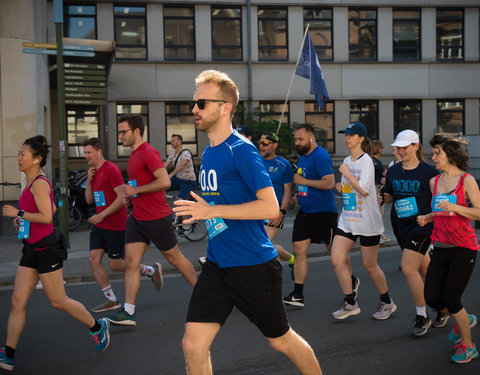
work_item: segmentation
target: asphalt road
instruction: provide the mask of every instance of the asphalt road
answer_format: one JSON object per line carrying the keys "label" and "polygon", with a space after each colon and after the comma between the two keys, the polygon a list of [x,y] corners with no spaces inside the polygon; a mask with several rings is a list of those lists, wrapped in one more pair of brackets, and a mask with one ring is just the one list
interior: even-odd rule
{"label": "asphalt road", "polygon": [[[388,321],[375,321],[370,318],[378,301],[376,293],[361,265],[359,253],[354,253],[352,259],[355,272],[361,279],[358,300],[363,313],[340,322],[331,318],[331,313],[342,305],[342,296],[328,257],[313,258],[309,260],[309,274],[305,288],[306,305],[304,309],[287,308],[291,326],[313,346],[325,374],[347,374],[351,375],[376,374],[401,375],[432,374],[438,375],[463,374],[480,374],[480,360],[466,365],[456,365],[447,361],[454,349],[447,339],[451,321],[445,328],[432,330],[423,338],[414,338],[410,333],[414,316],[414,308],[401,272],[396,270],[399,263],[400,252],[397,247],[384,248],[380,255],[380,263],[387,277],[391,295],[398,307],[397,312]],[[137,300],[137,327],[112,327],[111,346],[104,353],[96,353],[87,329],[64,313],[51,308],[42,291],[35,291],[28,306],[26,326],[17,349],[15,374],[116,374],[150,374],[175,375],[185,373],[181,343],[184,322],[190,291],[185,281],[177,275],[167,275],[164,289],[157,293],[148,279],[143,281]],[[212,360],[215,374],[242,375],[271,374],[285,375],[298,373],[292,364],[282,355],[272,350],[260,333],[242,314],[235,310],[217,337],[212,348]],[[94,283],[67,284],[67,294],[91,307],[100,302],[98,288]],[[464,295],[464,302],[470,312],[480,313],[480,272],[477,268]],[[5,341],[11,287],[4,287],[0,292],[0,343]],[[288,267],[284,271],[284,293],[288,294],[292,287]],[[114,281],[118,297],[123,298],[122,281]],[[480,326],[472,330],[474,340],[480,345]]]}

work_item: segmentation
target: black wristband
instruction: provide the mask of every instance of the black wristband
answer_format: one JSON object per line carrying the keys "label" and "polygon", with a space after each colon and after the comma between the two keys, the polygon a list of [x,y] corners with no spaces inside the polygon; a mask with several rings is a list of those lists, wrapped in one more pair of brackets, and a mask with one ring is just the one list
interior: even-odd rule
{"label": "black wristband", "polygon": [[17,218],[22,218],[24,214],[24,210],[19,210],[17,213]]}
{"label": "black wristband", "polygon": [[285,217],[287,213],[288,212],[284,209],[280,209],[280,211]]}

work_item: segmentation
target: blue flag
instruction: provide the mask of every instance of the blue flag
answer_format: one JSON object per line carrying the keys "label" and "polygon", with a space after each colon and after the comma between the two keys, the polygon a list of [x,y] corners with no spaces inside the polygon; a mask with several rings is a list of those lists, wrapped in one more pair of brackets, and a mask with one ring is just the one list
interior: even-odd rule
{"label": "blue flag", "polygon": [[325,108],[325,101],[329,99],[327,90],[324,78],[313,43],[309,33],[307,34],[303,48],[298,66],[296,70],[295,74],[310,80],[310,94],[314,94],[316,101],[320,108]]}

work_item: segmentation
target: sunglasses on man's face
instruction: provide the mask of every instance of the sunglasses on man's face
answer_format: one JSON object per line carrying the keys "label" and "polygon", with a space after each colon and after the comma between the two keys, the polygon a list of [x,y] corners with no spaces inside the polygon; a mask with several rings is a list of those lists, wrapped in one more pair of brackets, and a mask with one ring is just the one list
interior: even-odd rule
{"label": "sunglasses on man's face", "polygon": [[221,102],[226,103],[228,102],[224,100],[210,99],[199,99],[199,100],[191,102],[191,105],[192,111],[196,104],[200,110],[201,110],[205,109],[206,103],[207,102]]}
{"label": "sunglasses on man's face", "polygon": [[260,140],[259,145],[266,147],[270,145],[270,144],[274,142],[270,141],[261,141]]}

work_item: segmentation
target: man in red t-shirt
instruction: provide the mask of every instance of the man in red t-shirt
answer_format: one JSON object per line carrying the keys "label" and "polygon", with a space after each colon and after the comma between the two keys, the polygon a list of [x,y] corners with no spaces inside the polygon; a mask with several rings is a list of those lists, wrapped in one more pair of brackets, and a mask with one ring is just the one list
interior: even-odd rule
{"label": "man in red t-shirt", "polygon": [[[103,146],[99,138],[90,138],[83,143],[85,157],[89,166],[87,184],[84,197],[89,205],[95,203],[97,214],[90,217],[89,222],[94,225],[90,234],[90,251],[89,262],[96,280],[102,289],[106,300],[101,304],[93,308],[92,312],[100,312],[120,309],[121,305],[117,300],[108,278],[108,274],[102,262],[105,251],[108,255],[110,268],[114,271],[125,272],[124,252],[125,244],[125,234],[127,215],[122,187],[124,183],[122,174],[119,167],[103,158]],[[160,290],[162,285],[161,266],[158,262],[154,267],[140,264],[140,272],[145,275],[150,275],[156,289]],[[160,274],[155,277],[155,272]]]}
{"label": "man in red t-shirt", "polygon": [[170,179],[158,152],[148,143],[143,140],[144,127],[143,118],[137,115],[124,115],[119,118],[118,125],[118,134],[124,146],[132,148],[127,168],[129,181],[122,188],[124,195],[130,199],[133,205],[133,210],[127,221],[125,243],[126,260],[125,283],[125,300],[124,309],[106,318],[113,324],[136,326],[135,313],[135,302],[140,284],[140,277],[138,269],[141,260],[151,240],[162,253],[170,264],[174,265],[192,287],[196,284],[197,277],[193,265],[180,251],[178,245],[171,218],[171,211],[165,199],[164,191],[170,187]]}

